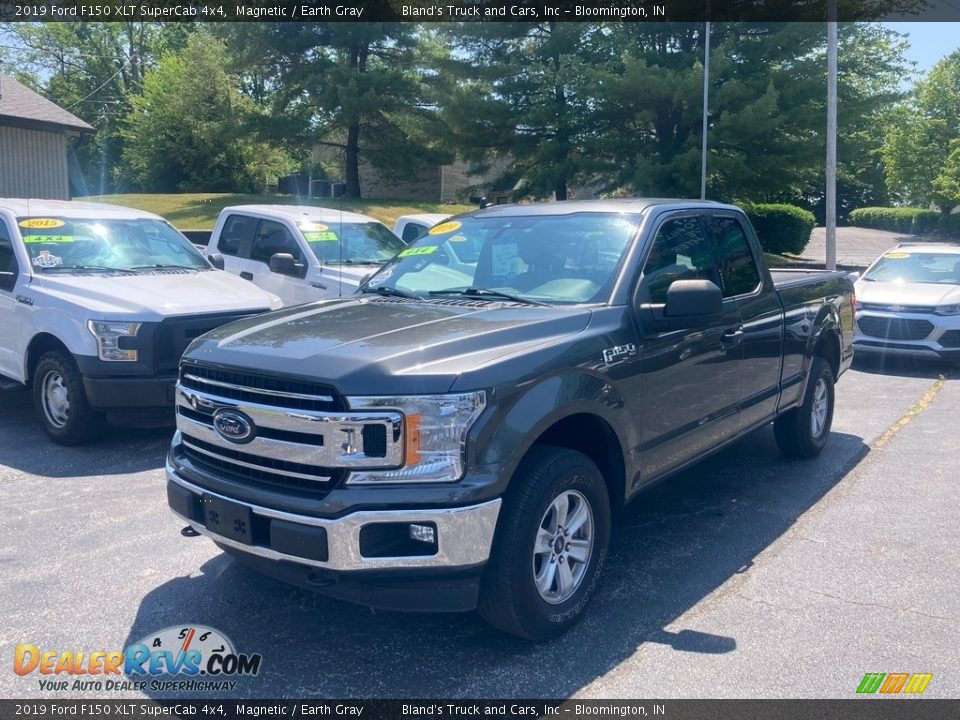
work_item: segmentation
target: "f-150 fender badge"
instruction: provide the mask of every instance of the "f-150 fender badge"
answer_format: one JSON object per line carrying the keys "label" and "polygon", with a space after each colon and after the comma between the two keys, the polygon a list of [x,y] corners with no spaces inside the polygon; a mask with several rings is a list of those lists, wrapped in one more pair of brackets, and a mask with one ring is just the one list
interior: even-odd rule
{"label": "f-150 fender badge", "polygon": [[310,286],[318,289],[325,290],[327,289],[327,286],[322,283],[315,281],[310,281]]}
{"label": "f-150 fender badge", "polygon": [[34,305],[34,300],[29,297],[21,295],[17,295],[15,298],[17,302],[30,306]]}
{"label": "f-150 fender badge", "polygon": [[608,364],[637,355],[637,346],[633,343],[621,345],[603,350],[603,361]]}

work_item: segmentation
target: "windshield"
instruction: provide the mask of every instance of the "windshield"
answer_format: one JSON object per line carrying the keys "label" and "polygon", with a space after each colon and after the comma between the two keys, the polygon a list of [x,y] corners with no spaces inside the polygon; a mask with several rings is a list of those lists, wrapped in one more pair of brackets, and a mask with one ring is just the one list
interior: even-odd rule
{"label": "windshield", "polygon": [[377,222],[344,224],[300,223],[299,228],[316,258],[323,264],[381,264],[389,260],[407,246],[401,240],[383,225]]}
{"label": "windshield", "polygon": [[864,280],[876,282],[949,284],[960,285],[960,254],[923,252],[893,251],[885,254],[877,262],[864,276]]}
{"label": "windshield", "polygon": [[638,219],[614,213],[577,213],[566,215],[515,217],[467,217],[442,223],[405,249],[368,281],[363,291],[424,296],[432,294],[491,295],[498,292],[502,299],[516,298],[534,303],[585,303],[602,301],[609,295],[627,247],[637,227]]}
{"label": "windshield", "polygon": [[43,272],[69,273],[74,272],[103,272],[120,271],[139,272],[163,268],[198,270],[212,269],[199,252],[181,235],[168,224],[160,220],[144,219],[123,220],[91,218],[62,218],[46,217],[18,217],[18,226],[34,269]]}

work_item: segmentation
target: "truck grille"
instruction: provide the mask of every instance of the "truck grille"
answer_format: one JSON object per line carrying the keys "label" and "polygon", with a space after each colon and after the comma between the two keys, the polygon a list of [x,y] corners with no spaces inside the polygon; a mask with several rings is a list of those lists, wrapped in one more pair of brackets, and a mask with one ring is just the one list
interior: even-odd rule
{"label": "truck grille", "polygon": [[267,308],[259,310],[236,313],[221,313],[217,314],[165,319],[159,324],[155,337],[155,353],[157,372],[176,372],[184,351],[194,339],[225,324],[267,311]]}
{"label": "truck grille", "polygon": [[405,455],[405,421],[401,412],[388,409],[346,409],[346,401],[330,386],[305,380],[283,378],[187,362],[182,365],[176,395],[177,426],[182,438],[181,452],[192,462],[214,475],[226,474],[235,481],[278,486],[317,493],[329,491],[351,469],[384,469],[402,466]]}
{"label": "truck grille", "polygon": [[941,335],[939,342],[942,347],[953,348],[960,348],[960,330],[949,330]]}
{"label": "truck grille", "polygon": [[898,341],[920,340],[928,337],[934,328],[933,324],[925,320],[909,319],[890,317],[868,316],[862,316],[856,321],[859,328],[864,335]]}

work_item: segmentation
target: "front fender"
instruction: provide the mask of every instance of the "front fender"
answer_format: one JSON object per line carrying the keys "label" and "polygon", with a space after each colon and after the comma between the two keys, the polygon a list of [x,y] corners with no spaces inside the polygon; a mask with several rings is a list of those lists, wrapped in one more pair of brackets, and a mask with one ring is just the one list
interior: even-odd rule
{"label": "front fender", "polygon": [[581,371],[569,371],[546,377],[527,387],[520,387],[509,397],[496,397],[499,409],[489,420],[475,446],[478,450],[473,462],[483,465],[502,465],[503,491],[529,449],[546,430],[565,418],[579,414],[587,414],[599,417],[614,431],[621,448],[635,447],[639,441],[631,436],[633,425],[628,418],[625,403],[618,390],[602,375]]}

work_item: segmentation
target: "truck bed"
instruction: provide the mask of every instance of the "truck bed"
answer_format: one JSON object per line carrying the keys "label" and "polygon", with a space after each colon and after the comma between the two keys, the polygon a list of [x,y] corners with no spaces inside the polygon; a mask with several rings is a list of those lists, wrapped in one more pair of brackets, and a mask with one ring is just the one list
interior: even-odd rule
{"label": "truck bed", "polygon": [[820,280],[848,275],[848,273],[843,271],[832,271],[817,269],[770,269],[770,273],[775,286],[778,290],[791,287],[798,284],[804,284],[816,279]]}

